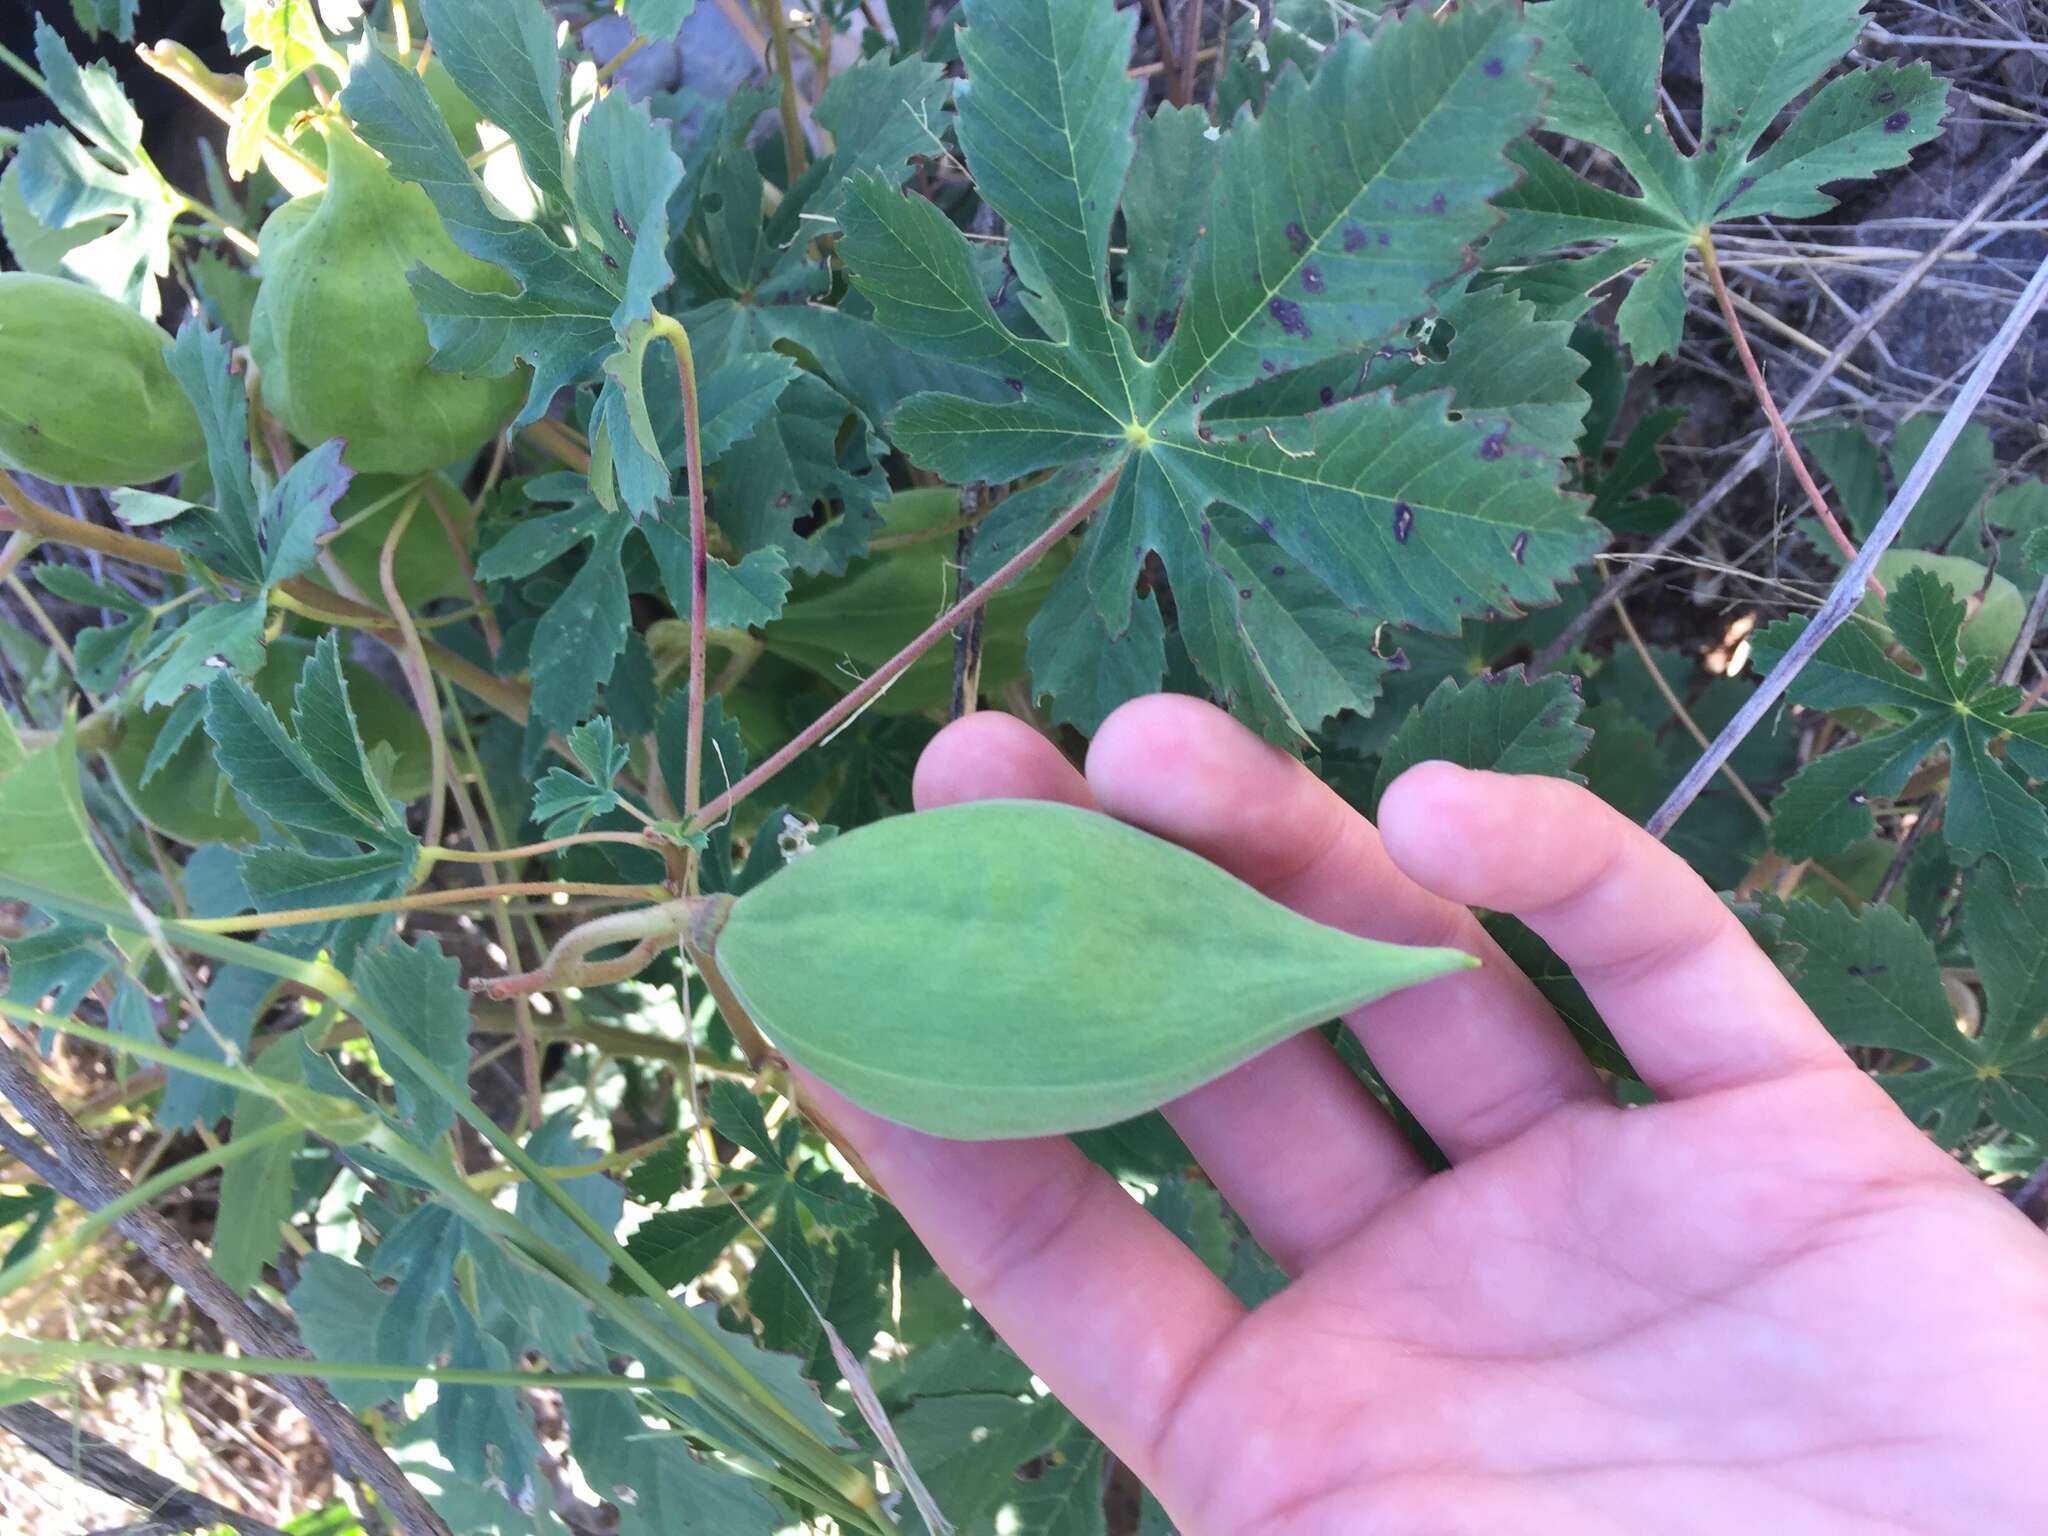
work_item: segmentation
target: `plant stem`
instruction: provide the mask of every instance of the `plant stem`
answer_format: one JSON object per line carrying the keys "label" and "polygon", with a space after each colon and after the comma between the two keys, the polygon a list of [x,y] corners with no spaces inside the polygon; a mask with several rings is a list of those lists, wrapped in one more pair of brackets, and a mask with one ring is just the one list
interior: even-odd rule
{"label": "plant stem", "polygon": [[1180,70],[1177,104],[1184,106],[1193,102],[1203,26],[1204,0],[1185,0],[1183,30],[1178,51]]}
{"label": "plant stem", "polygon": [[691,605],[689,639],[689,688],[685,750],[685,783],[682,787],[681,809],[686,822],[694,820],[701,802],[703,721],[706,703],[705,671],[708,592],[707,520],[704,490],[698,394],[691,345],[685,328],[670,316],[656,314],[653,331],[667,339],[675,355],[683,407],[691,550]]}
{"label": "plant stem", "polygon": [[448,862],[489,864],[534,858],[572,847],[609,843],[656,851],[647,835],[620,831],[596,831],[568,835],[506,849],[484,849],[468,850],[437,846],[422,848],[422,858],[425,863]]}
{"label": "plant stem", "polygon": [[245,231],[221,214],[185,194],[180,194],[182,201],[182,212],[212,226],[247,256],[254,258],[260,254],[257,242]]}
{"label": "plant stem", "polygon": [[129,1188],[119,1198],[97,1209],[76,1227],[0,1270],[0,1297],[10,1293],[81,1253],[125,1216],[194,1179],[226,1167],[289,1137],[304,1136],[307,1127],[288,1117],[258,1130],[206,1149]]}
{"label": "plant stem", "polygon": [[11,577],[17,567],[37,546],[40,541],[35,534],[25,529],[16,529],[9,537],[4,547],[0,547],[0,581]]}
{"label": "plant stem", "polygon": [[966,618],[976,612],[1092,514],[1110,494],[1122,469],[1120,465],[972,592],[957,601],[895,655],[754,770],[703,807],[694,824],[696,830],[712,824],[866,706],[933,645],[945,638]]}
{"label": "plant stem", "polygon": [[[1712,744],[1661,671],[1636,628],[1624,604],[1616,603],[1615,613],[1623,632],[1656,689],[1676,718],[1701,749],[1708,749]],[[1770,820],[1769,812],[1730,765],[1723,765],[1722,773],[1761,825],[1768,827]]]}
{"label": "plant stem", "polygon": [[2013,685],[2017,683],[2028,655],[2048,613],[2048,576],[2044,576],[2031,601],[2019,633],[2001,668],[1999,679],[2002,684]]}
{"label": "plant stem", "polygon": [[[1847,559],[1854,561],[1857,551],[1854,542],[1847,536],[1818,488],[1778,408],[1750,346],[1721,269],[1710,229],[1702,229],[1694,243],[1753,391],[1795,477],[1831,538]],[[1873,576],[1867,585],[1882,600],[1885,591]]]}
{"label": "plant stem", "polygon": [[788,180],[793,184],[807,167],[808,157],[801,120],[786,11],[782,0],[761,0],[768,21],[774,56],[774,66],[781,79],[780,114]]}
{"label": "plant stem", "polygon": [[[637,974],[661,949],[679,941],[708,898],[685,896],[644,908],[602,916],[583,923],[564,935],[535,970],[524,974],[497,978],[478,987],[490,998],[501,1001],[544,990],[611,984]],[[634,946],[625,956],[609,961],[590,961],[585,958],[595,950],[630,941]]]}
{"label": "plant stem", "polygon": [[215,918],[181,920],[177,927],[184,931],[230,934],[336,921],[358,916],[459,906],[519,895],[586,895],[628,901],[661,901],[669,895],[661,886],[596,884],[581,882],[511,882],[497,885],[417,892],[399,898]]}
{"label": "plant stem", "polygon": [[562,1390],[659,1391],[692,1392],[693,1384],[685,1378],[633,1377],[593,1373],[559,1373],[434,1366],[425,1364],[337,1361],[275,1356],[228,1355],[160,1348],[110,1346],[39,1339],[0,1337],[0,1355],[65,1364],[100,1364],[286,1378],[324,1378],[329,1380],[403,1383],[430,1381],[447,1385],[500,1386]]}
{"label": "plant stem", "polygon": [[644,49],[649,39],[643,34],[635,37],[596,72],[595,83],[600,87],[606,85],[624,65]]}
{"label": "plant stem", "polygon": [[[221,93],[216,83],[218,77],[187,47],[167,39],[152,46],[137,46],[136,55],[147,67],[175,85],[222,122],[231,125],[235,119],[233,103]],[[267,127],[261,132],[265,146],[284,156],[316,186],[325,186],[325,171]]]}
{"label": "plant stem", "polygon": [[1153,31],[1162,72],[1167,76],[1170,102],[1177,107],[1186,105],[1179,77],[1178,65],[1174,55],[1169,26],[1163,10],[1162,0],[1145,0],[1145,9]]}
{"label": "plant stem", "polygon": [[2044,257],[2011,312],[1971,373],[1856,558],[1850,564],[1791,647],[1645,826],[1661,839],[1714,774],[1785,693],[1796,676],[1832,633],[1855,613],[1866,577],[1901,529],[2044,300],[2048,300],[2048,257]]}
{"label": "plant stem", "polygon": [[[141,1206],[120,1221],[120,1230],[201,1310],[214,1320],[238,1348],[254,1356],[291,1358],[301,1351],[296,1337],[271,1318],[258,1314],[228,1287],[185,1239],[153,1210]],[[0,1088],[51,1148],[55,1188],[91,1211],[118,1199],[129,1185],[96,1144],[57,1103],[19,1052],[0,1048]],[[287,1383],[281,1390],[335,1454],[344,1471],[371,1487],[407,1535],[450,1536],[449,1529],[354,1416],[340,1405],[322,1382]],[[0,1336],[0,1351],[18,1347],[18,1342]]]}
{"label": "plant stem", "polygon": [[0,63],[13,71],[39,93],[48,95],[48,84],[44,77],[25,60],[4,45],[0,45]]}
{"label": "plant stem", "polygon": [[[2001,173],[1998,179],[1960,219],[1947,226],[1938,240],[1912,263],[1850,329],[1796,391],[1785,410],[1794,417],[1813,401],[1847,359],[1944,259],[1977,229],[2010,191],[2048,152],[2048,134],[2043,135]],[[1564,630],[1531,658],[1527,674],[1534,678],[1550,670],[1583,641],[1609,607],[1686,537],[1766,460],[1773,438],[1761,435],[1714,484],[1636,558],[1622,565]]]}
{"label": "plant stem", "polygon": [[572,430],[551,418],[543,417],[519,430],[530,443],[571,468],[587,474],[591,462],[588,448],[576,440]]}
{"label": "plant stem", "polygon": [[451,770],[439,701],[417,627],[396,582],[396,549],[419,507],[421,497],[416,493],[402,508],[385,537],[379,554],[378,577],[382,593],[399,633],[399,642],[391,647],[404,672],[429,741],[431,793],[422,841],[427,848],[439,847],[444,831]]}
{"label": "plant stem", "polygon": [[[145,538],[93,524],[46,507],[28,496],[8,473],[0,470],[0,528],[27,529],[44,541],[84,548],[170,574],[184,573],[178,554]],[[391,618],[298,578],[270,590],[270,601],[281,609],[340,627],[355,628],[387,636],[396,628]],[[529,691],[515,682],[494,675],[434,641],[422,641],[422,649],[437,672],[516,722],[525,723],[530,707]]]}

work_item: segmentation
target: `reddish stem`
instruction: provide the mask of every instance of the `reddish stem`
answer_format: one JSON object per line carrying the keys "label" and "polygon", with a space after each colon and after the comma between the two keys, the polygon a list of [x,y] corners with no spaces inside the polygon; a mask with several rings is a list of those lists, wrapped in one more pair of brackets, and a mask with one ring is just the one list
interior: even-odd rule
{"label": "reddish stem", "polygon": [[974,614],[1096,510],[1111,492],[1121,472],[1121,464],[1069,510],[970,593],[960,599],[886,663],[740,781],[705,805],[693,821],[696,827],[709,826],[869,704],[930,647],[949,636],[962,620]]}
{"label": "reddish stem", "polygon": [[[1776,404],[1750,346],[1719,264],[1710,233],[1702,232],[1697,247],[1723,317],[1733,339],[1747,377],[1795,477],[1827,531],[1846,559],[1853,561],[1858,553],[1857,547],[1844,531],[1814,480]],[[1882,599],[1884,589],[1873,574],[1867,585]]]}

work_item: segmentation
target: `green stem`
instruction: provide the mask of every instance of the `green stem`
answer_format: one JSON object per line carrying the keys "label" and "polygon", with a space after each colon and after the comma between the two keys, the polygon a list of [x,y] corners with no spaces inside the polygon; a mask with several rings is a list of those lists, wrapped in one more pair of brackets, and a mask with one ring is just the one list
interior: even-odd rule
{"label": "green stem", "polygon": [[404,674],[429,743],[431,793],[421,842],[427,849],[440,846],[447,804],[452,790],[446,735],[432,673],[408,604],[397,585],[397,549],[422,500],[416,492],[402,507],[380,547],[378,566],[379,585],[386,604],[395,621],[400,637],[389,645]]}
{"label": "green stem", "polygon": [[424,1380],[449,1385],[576,1390],[640,1391],[645,1390],[689,1392],[691,1384],[679,1378],[614,1376],[609,1374],[532,1372],[292,1358],[287,1356],[228,1355],[159,1348],[111,1346],[39,1339],[0,1337],[0,1356],[19,1356],[52,1363],[98,1364],[240,1374],[263,1377],[308,1377],[344,1381],[411,1383]]}
{"label": "green stem", "polygon": [[650,840],[646,835],[617,831],[597,831],[569,835],[507,849],[468,850],[443,847],[422,848],[423,863],[452,862],[487,864],[532,858],[573,847],[607,843],[631,846],[644,850],[650,849]]}
{"label": "green stem", "polygon": [[48,95],[48,84],[44,77],[23,59],[5,46],[0,44],[0,64],[6,65],[40,93]]}
{"label": "green stem", "polygon": [[218,212],[186,194],[178,193],[181,205],[180,212],[213,227],[232,244],[246,255],[253,258],[260,254],[258,244],[247,232]]}
{"label": "green stem", "polygon": [[683,407],[691,549],[691,611],[689,621],[689,688],[685,749],[685,783],[682,787],[682,810],[685,821],[693,819],[701,803],[703,723],[706,699],[705,678],[708,588],[707,521],[703,473],[698,395],[691,344],[684,326],[668,315],[656,314],[652,333],[667,339],[675,355]]}
{"label": "green stem", "polygon": [[[827,1445],[744,1366],[720,1337],[682,1304],[522,1146],[491,1119],[425,1052],[363,997],[337,968],[324,960],[303,961],[220,935],[190,921],[141,916],[155,938],[297,982],[334,1000],[362,1023],[382,1058],[399,1062],[487,1142],[597,1248],[612,1269],[626,1277],[653,1306],[646,1313],[507,1213],[500,1211],[420,1150],[381,1124],[371,1134],[379,1150],[436,1189],[467,1220],[512,1245],[648,1345],[658,1357],[666,1355],[702,1372],[695,1385],[701,1401],[768,1454],[804,1471],[823,1503],[852,1510],[855,1522],[886,1533],[891,1527],[868,1478]],[[51,912],[132,932],[139,916],[0,875],[0,894],[13,895]]]}
{"label": "green stem", "polygon": [[181,920],[176,926],[182,932],[237,933],[336,921],[359,916],[466,905],[505,897],[560,894],[604,897],[621,900],[661,901],[669,894],[662,886],[545,882],[522,882],[421,892],[390,899],[217,918]]}
{"label": "green stem", "polygon": [[774,54],[774,64],[781,81],[780,112],[788,181],[793,185],[807,167],[808,161],[794,76],[793,60],[788,22],[783,0],[761,0],[768,21]]}

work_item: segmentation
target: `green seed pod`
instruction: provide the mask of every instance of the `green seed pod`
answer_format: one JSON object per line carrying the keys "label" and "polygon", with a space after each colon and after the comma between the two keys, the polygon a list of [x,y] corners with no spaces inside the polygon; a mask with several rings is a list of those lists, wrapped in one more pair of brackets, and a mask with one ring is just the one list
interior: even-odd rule
{"label": "green seed pod", "polygon": [[58,483],[106,487],[140,484],[162,479],[198,459],[206,446],[195,411],[164,360],[167,335],[153,322],[119,302],[71,280],[23,272],[0,273],[0,466]]}
{"label": "green seed pod", "polygon": [[1035,1136],[1094,1128],[1145,1112],[1214,1078],[1285,1038],[1387,994],[1480,963],[1459,951],[1386,945],[1321,925],[1280,906],[1201,857],[1102,815],[1045,802],[990,801],[884,820],[823,845],[732,903],[708,941],[711,963],[754,1021],[786,1055],[878,1115],[937,1135],[973,1139]]}
{"label": "green seed pod", "polygon": [[342,127],[327,132],[328,186],[279,208],[260,232],[264,279],[252,313],[250,346],[265,405],[301,443],[345,439],[344,461],[362,473],[412,474],[454,463],[477,451],[511,417],[526,392],[522,370],[493,379],[438,370],[429,365],[432,348],[405,278],[421,264],[468,291],[512,292],[515,284],[503,270],[465,255],[451,240],[423,190],[395,178],[377,154]]}

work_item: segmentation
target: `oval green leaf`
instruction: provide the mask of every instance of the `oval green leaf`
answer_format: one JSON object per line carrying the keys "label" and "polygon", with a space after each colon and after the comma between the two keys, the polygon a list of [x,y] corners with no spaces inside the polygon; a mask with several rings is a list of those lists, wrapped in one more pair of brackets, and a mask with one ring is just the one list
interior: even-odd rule
{"label": "oval green leaf", "polygon": [[1145,1112],[1216,1077],[1280,1040],[1389,993],[1480,963],[1459,951],[1387,945],[1323,926],[1286,909],[1197,855],[1105,816],[1049,802],[989,801],[884,820],[824,844],[737,900],[715,940],[713,962],[754,1020],[789,1057],[880,1116],[936,1135],[975,1139],[1035,1136],[1094,1128]]}

